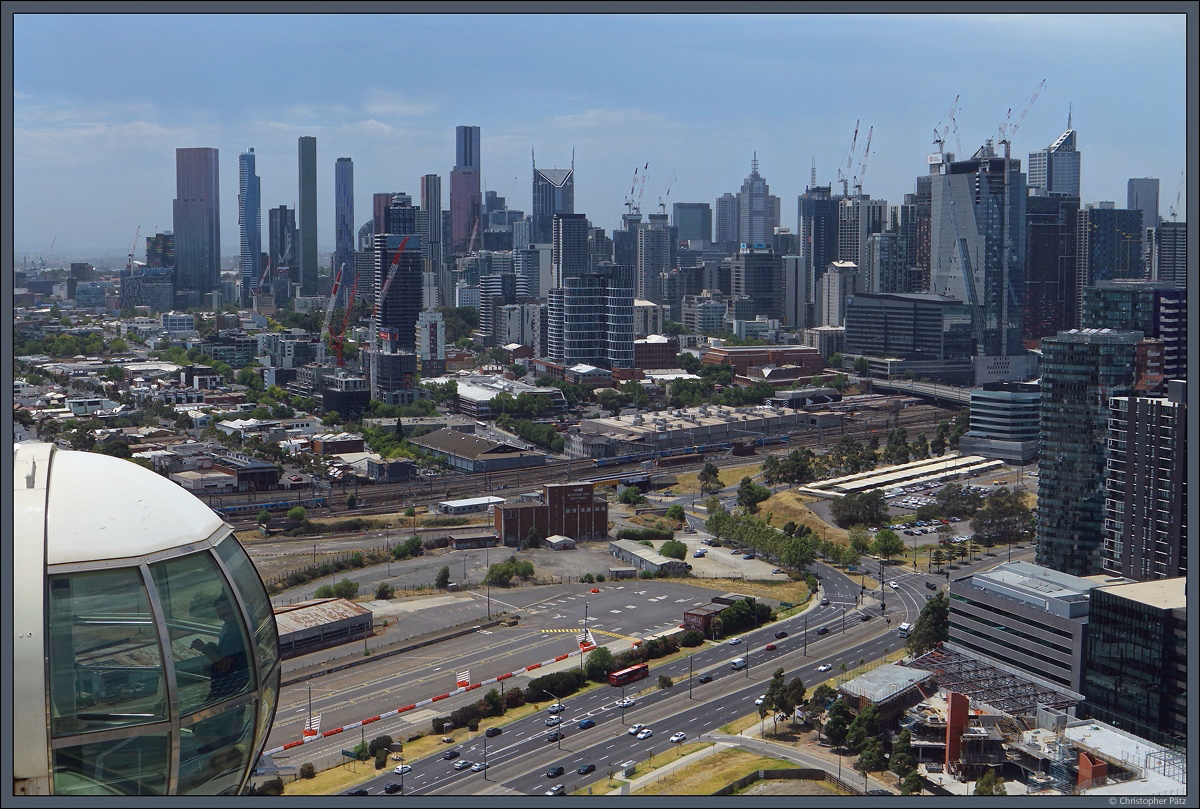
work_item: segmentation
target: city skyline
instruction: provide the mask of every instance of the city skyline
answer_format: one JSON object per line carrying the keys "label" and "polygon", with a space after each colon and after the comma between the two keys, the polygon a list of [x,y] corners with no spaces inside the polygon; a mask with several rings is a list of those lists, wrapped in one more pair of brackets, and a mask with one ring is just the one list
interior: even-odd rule
{"label": "city skyline", "polygon": [[[263,208],[297,207],[296,141],[304,135],[317,138],[317,248],[324,255],[334,249],[334,165],[339,156],[356,163],[355,209],[370,212],[371,194],[395,189],[419,197],[421,176],[434,173],[448,189],[458,126],[478,126],[483,188],[505,196],[510,207],[531,213],[531,148],[544,168],[575,168],[575,210],[608,231],[618,227],[637,167],[643,216],[678,202],[709,202],[738,191],[756,154],[760,172],[781,202],[781,226],[796,230],[796,200],[808,184],[814,158],[818,185],[838,184],[838,172],[859,175],[868,131],[872,142],[862,191],[896,206],[927,170],[926,158],[956,96],[960,103],[945,148],[965,160],[1008,120],[1016,160],[1051,144],[1072,120],[1081,154],[1081,202],[1125,202],[1128,179],[1151,176],[1160,180],[1159,211],[1167,219],[1179,191],[1181,220],[1185,215],[1185,19],[1184,15],[489,15],[17,15],[14,19],[15,258],[112,254],[122,264],[132,235],[171,230],[176,148],[214,148],[225,152],[222,257],[237,255],[237,155],[254,144]],[[137,44],[183,37],[208,49],[211,58],[166,63],[149,72]],[[380,82],[375,59],[390,46],[407,53],[404,83]],[[247,75],[271,93],[243,92]],[[845,169],[856,120],[858,141]],[[853,42],[853,61],[837,53]],[[60,233],[63,218],[78,225]]]}

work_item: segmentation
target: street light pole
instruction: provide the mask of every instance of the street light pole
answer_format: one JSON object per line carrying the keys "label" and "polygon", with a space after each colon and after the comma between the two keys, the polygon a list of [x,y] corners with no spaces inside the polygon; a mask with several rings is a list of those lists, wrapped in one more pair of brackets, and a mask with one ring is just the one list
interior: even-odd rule
{"label": "street light pole", "polygon": [[[557,745],[558,749],[561,750],[561,739],[562,735],[561,726],[561,719],[558,725],[554,725]],[[543,689],[542,692],[545,693],[553,698],[556,704],[561,704],[558,697],[550,692]]]}

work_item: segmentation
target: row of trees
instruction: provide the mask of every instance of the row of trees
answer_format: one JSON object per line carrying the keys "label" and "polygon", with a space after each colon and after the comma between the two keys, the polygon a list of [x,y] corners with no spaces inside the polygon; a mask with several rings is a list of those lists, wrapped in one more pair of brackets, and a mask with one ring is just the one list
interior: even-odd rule
{"label": "row of trees", "polygon": [[[499,416],[496,420],[496,425],[500,428],[514,433],[524,440],[556,453],[562,452],[564,445],[564,440],[551,424],[539,423],[514,418],[506,414]],[[522,393],[517,398],[528,397],[544,404],[549,404],[544,397],[536,397]],[[510,399],[514,398],[505,393],[501,393],[496,398],[506,396]],[[495,398],[492,405],[495,406]]]}

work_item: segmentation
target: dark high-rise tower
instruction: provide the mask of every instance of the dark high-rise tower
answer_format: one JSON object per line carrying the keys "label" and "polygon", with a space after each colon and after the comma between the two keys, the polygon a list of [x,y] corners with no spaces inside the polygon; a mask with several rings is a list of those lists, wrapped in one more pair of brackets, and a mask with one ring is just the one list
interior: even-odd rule
{"label": "dark high-rise tower", "polygon": [[712,241],[712,211],[710,203],[674,203],[672,207],[673,211],[673,222],[678,231],[678,237],[681,242],[695,240]]}
{"label": "dark high-rise tower", "polygon": [[1026,200],[1026,293],[1024,303],[1023,328],[1026,339],[1038,339],[1078,326],[1077,244],[1076,231],[1078,224],[1079,198],[1070,196],[1031,196]]}
{"label": "dark high-rise tower", "polygon": [[214,148],[181,148],[176,150],[177,172],[177,191],[173,206],[173,226],[176,260],[174,278],[176,291],[187,290],[202,294],[216,290],[219,284],[220,261],[219,171],[218,150]]}
{"label": "dark high-rise tower", "polygon": [[1106,280],[1147,278],[1142,246],[1143,242],[1142,214],[1140,210],[1116,209],[1112,203],[1088,204],[1077,213],[1077,241],[1076,300],[1081,306],[1083,288]]}
{"label": "dark high-rise tower", "polygon": [[272,270],[282,267],[295,268],[298,249],[298,238],[295,211],[282,204],[277,208],[269,209],[269,253]]}
{"label": "dark high-rise tower", "polygon": [[831,186],[810,186],[798,199],[798,230],[805,283],[810,299],[822,274],[837,257],[838,205],[831,192]]}
{"label": "dark high-rise tower", "polygon": [[342,280],[353,279],[354,265],[354,188],[353,165],[351,158],[343,157],[336,160],[335,167],[335,219],[334,250],[332,270],[335,275],[343,265],[347,268],[347,273]]}
{"label": "dark high-rise tower", "polygon": [[1155,178],[1130,178],[1127,183],[1127,209],[1142,211],[1142,222],[1144,228],[1154,228],[1158,226],[1159,212],[1159,180]]}
{"label": "dark high-rise tower", "polygon": [[572,156],[572,169],[537,169],[535,160],[533,161],[532,200],[531,220],[534,243],[549,243],[553,235],[553,219],[556,214],[574,214],[574,195],[573,158]]}
{"label": "dark high-rise tower", "polygon": [[428,214],[430,267],[426,270],[435,274],[440,304],[446,305],[450,300],[449,274],[445,271],[442,250],[442,208],[441,177],[435,174],[425,174],[420,179],[420,205]]}
{"label": "dark high-rise tower", "polygon": [[316,137],[303,136],[298,139],[298,165],[299,187],[298,207],[299,247],[297,254],[301,296],[310,297],[317,295],[317,168]]}
{"label": "dark high-rise tower", "polygon": [[482,212],[480,146],[480,128],[476,126],[457,126],[456,131],[456,163],[450,177],[450,200],[451,242],[453,253],[463,253],[472,248],[472,240],[478,248],[480,234],[487,223],[481,222]]}
{"label": "dark high-rise tower", "polygon": [[250,305],[250,296],[257,286],[262,273],[261,262],[261,230],[260,179],[255,172],[255,151],[251,148],[239,156],[239,185],[238,208],[240,235],[239,275],[243,305]]}
{"label": "dark high-rise tower", "polygon": [[1140,331],[1072,330],[1042,339],[1041,401],[1036,563],[1075,576],[1093,575],[1102,572],[1102,557],[1109,404],[1113,396],[1127,396],[1134,392],[1137,346],[1143,335]]}

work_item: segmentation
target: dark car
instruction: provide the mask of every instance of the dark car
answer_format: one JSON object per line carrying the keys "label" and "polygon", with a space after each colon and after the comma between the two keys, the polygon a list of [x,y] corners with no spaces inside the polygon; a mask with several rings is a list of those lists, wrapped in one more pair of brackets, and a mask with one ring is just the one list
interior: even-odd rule
{"label": "dark car", "polygon": [[489,727],[485,732],[485,736],[491,738],[500,735],[502,731],[500,727]]}
{"label": "dark car", "polygon": [[460,751],[456,749],[448,750],[443,754],[443,759],[450,760],[456,758],[460,756]]}
{"label": "dark car", "polygon": [[863,612],[865,613],[861,613],[861,621],[865,622],[871,619],[871,615],[868,613]]}
{"label": "dark car", "polygon": [[775,638],[778,639],[786,638],[789,632],[782,630],[775,632]]}
{"label": "dark car", "polygon": [[354,796],[364,796],[370,794],[368,790],[361,788],[356,789],[352,790],[344,794]]}
{"label": "dark car", "polygon": [[939,586],[935,583],[931,582],[925,582],[926,588],[930,590],[937,590]]}
{"label": "dark car", "polygon": [[393,782],[388,782],[384,787],[384,792],[388,794],[394,794],[400,791],[402,787],[399,783]]}
{"label": "dark car", "polygon": [[713,678],[711,675],[702,675],[698,680],[698,682],[703,683],[707,683],[712,682]]}
{"label": "dark car", "polygon": [[554,742],[559,740],[563,738],[563,734],[559,731],[556,730],[551,732],[546,735],[545,740],[549,742]]}
{"label": "dark car", "polygon": [[550,778],[555,778],[560,776],[564,774],[565,770],[563,766],[557,766],[552,768],[545,773],[545,777]]}
{"label": "dark car", "polygon": [[821,635],[825,635],[829,631],[827,627],[821,627],[816,630],[816,634],[820,636]]}
{"label": "dark car", "polygon": [[596,767],[593,763],[588,763],[580,766],[577,770],[577,774],[581,775],[590,773],[596,771]]}
{"label": "dark car", "polygon": [[753,554],[745,554],[741,557],[745,560],[751,560],[755,559],[755,555]]}

